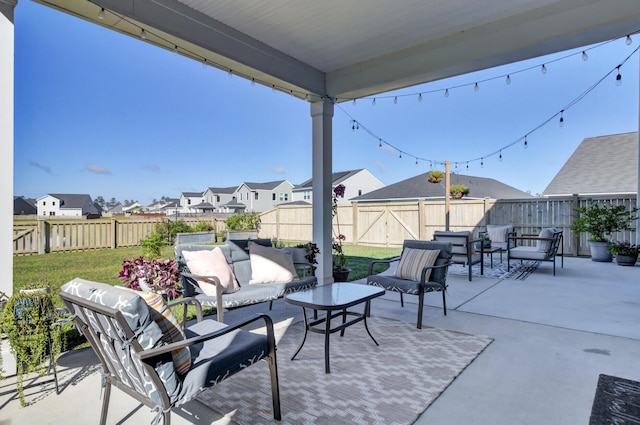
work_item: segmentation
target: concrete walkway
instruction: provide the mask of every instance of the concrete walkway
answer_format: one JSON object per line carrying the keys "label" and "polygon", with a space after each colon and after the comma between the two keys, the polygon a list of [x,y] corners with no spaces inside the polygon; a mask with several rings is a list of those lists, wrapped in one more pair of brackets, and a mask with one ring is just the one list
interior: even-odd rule
{"label": "concrete walkway", "polygon": [[[481,424],[509,425],[524,424],[587,424],[599,374],[604,373],[640,381],[640,267],[621,267],[613,263],[594,263],[588,259],[566,258],[564,267],[553,277],[551,263],[543,263],[537,271],[523,281],[475,277],[471,283],[463,276],[448,275],[448,316],[442,314],[440,294],[427,294],[424,325],[490,336],[495,340],[445,391],[415,423],[420,425]],[[100,378],[95,357],[89,349],[63,354],[58,361],[62,393],[56,396],[52,383],[42,383],[49,377],[37,378],[35,386],[27,391],[29,406],[19,409],[12,377],[0,382],[0,425],[36,423],[74,425],[98,423],[100,414]],[[149,410],[114,388],[107,424],[127,424],[149,423],[154,416]],[[408,326],[415,326],[417,297],[405,296],[405,309],[399,307],[398,294],[388,293],[373,301],[372,311],[375,315],[406,321]],[[231,422],[195,401],[173,411],[172,424],[223,424]],[[276,322],[300,318],[299,309],[277,301],[270,313]],[[229,312],[224,317],[229,322],[251,314],[268,311],[268,304],[263,304]]]}

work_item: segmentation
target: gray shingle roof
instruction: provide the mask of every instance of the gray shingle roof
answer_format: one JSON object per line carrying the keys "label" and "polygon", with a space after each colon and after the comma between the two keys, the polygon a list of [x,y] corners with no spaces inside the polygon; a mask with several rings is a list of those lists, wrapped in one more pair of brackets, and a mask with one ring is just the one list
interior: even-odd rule
{"label": "gray shingle roof", "polygon": [[245,185],[250,189],[257,190],[271,190],[275,188],[286,181],[287,180],[278,180],[280,181],[275,181],[262,183],[244,182],[242,183]]}
{"label": "gray shingle roof", "polygon": [[199,197],[203,196],[203,193],[201,192],[182,192],[182,196],[187,197]]}
{"label": "gray shingle roof", "polygon": [[[337,185],[349,177],[363,170],[364,169],[358,169],[356,170],[344,171],[336,172],[332,173],[332,185]],[[299,190],[305,188],[312,188],[312,179],[308,179],[308,180],[294,187],[294,190]]]}
{"label": "gray shingle roof", "polygon": [[221,188],[213,187],[209,187],[208,190],[215,194],[233,194],[239,186],[232,186],[234,187]]}
{"label": "gray shingle roof", "polygon": [[[427,180],[429,173],[427,172],[368,193],[353,199],[354,201],[375,200],[419,199],[428,198],[443,198],[445,193],[445,183],[444,178],[439,184],[431,183]],[[465,197],[476,198],[482,198],[487,197],[495,199],[508,199],[529,198],[533,196],[494,179],[456,174],[451,174],[450,185],[459,184],[463,184],[469,188],[469,194]]]}
{"label": "gray shingle roof", "polygon": [[598,137],[585,138],[552,180],[544,191],[544,195],[596,194],[605,193],[633,193],[637,192],[638,174],[638,132],[632,132]]}

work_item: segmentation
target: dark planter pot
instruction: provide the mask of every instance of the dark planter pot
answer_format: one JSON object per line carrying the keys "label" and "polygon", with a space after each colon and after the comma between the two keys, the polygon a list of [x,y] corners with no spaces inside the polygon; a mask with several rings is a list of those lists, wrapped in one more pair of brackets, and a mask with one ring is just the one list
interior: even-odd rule
{"label": "dark planter pot", "polygon": [[348,268],[343,268],[339,271],[334,269],[333,272],[333,277],[335,282],[346,282],[348,281],[348,277],[351,270]]}
{"label": "dark planter pot", "polygon": [[614,257],[616,257],[616,263],[621,266],[634,266],[638,258],[638,254],[632,255],[622,255],[618,254]]}
{"label": "dark planter pot", "polygon": [[613,256],[608,250],[610,242],[599,242],[589,241],[591,257],[592,261],[599,262],[612,262]]}

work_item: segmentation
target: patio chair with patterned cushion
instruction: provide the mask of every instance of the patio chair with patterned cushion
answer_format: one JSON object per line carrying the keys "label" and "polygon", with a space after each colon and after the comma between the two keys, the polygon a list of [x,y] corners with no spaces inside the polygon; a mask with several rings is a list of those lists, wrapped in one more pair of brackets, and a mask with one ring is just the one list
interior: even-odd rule
{"label": "patio chair with patterned cushion", "polygon": [[[384,288],[389,291],[398,292],[400,296],[401,307],[404,307],[403,294],[418,295],[417,329],[421,329],[422,324],[424,293],[440,291],[442,295],[444,315],[446,315],[446,276],[452,253],[452,244],[448,242],[405,240],[403,244],[402,256],[386,260],[375,260],[370,263],[367,284]],[[376,264],[388,264],[394,261],[399,261],[398,267],[394,275],[373,274],[373,269]]]}
{"label": "patio chair with patterned cushion", "polygon": [[460,231],[456,232],[448,231],[434,231],[434,240],[453,243],[451,263],[462,264],[468,267],[468,279],[472,282],[472,266],[480,262],[480,274],[484,275],[484,251],[482,243],[479,248],[476,248],[476,242],[481,242],[482,238],[474,239],[470,231]]}
{"label": "patio chair with patterned cushion", "polygon": [[[270,371],[273,415],[276,420],[281,419],[274,332],[271,318],[266,315],[258,315],[230,326],[212,319],[202,320],[202,312],[197,301],[188,299],[165,305],[161,295],[152,293],[147,294],[105,284],[76,278],[62,286],[60,296],[74,316],[76,323],[96,353],[102,365],[104,393],[100,424],[105,425],[112,385],[156,411],[155,424],[163,417],[165,425],[169,425],[171,409],[191,400],[204,389],[215,385],[238,372],[246,370],[260,359],[268,362]],[[183,330],[168,307],[186,301],[196,304],[198,321]],[[262,319],[266,326],[266,335],[245,331],[240,328]],[[265,409],[269,406],[256,406],[256,409]]]}
{"label": "patio chair with patterned cushion", "polygon": [[516,237],[516,232],[514,230],[513,225],[495,225],[489,224],[485,227],[487,228],[486,234],[488,234],[491,241],[492,247],[500,247],[503,251],[507,251],[507,249],[515,246],[515,240],[511,238]]}
{"label": "patio chair with patterned cushion", "polygon": [[[526,245],[515,246],[507,250],[507,259],[508,271],[510,268],[510,261],[515,259],[524,260],[528,260],[549,262],[553,262],[553,274],[555,277],[556,271],[556,257],[558,254],[558,249],[560,249],[561,267],[563,267],[563,260],[564,258],[562,250],[563,242],[563,231],[555,228],[543,228],[538,235],[523,234],[522,236],[510,237],[514,241],[516,245],[519,240],[521,244],[528,242],[528,246]],[[531,244],[535,241],[535,245]]]}

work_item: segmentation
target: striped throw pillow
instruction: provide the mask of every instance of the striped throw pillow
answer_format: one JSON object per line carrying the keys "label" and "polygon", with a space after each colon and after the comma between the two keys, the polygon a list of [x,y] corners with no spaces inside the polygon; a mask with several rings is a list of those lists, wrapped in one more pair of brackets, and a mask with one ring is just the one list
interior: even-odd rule
{"label": "striped throw pillow", "polygon": [[[403,251],[399,264],[395,273],[395,277],[415,281],[420,281],[423,268],[433,266],[439,254],[440,250],[425,250],[421,249],[405,248]],[[426,271],[425,282],[428,281],[432,270],[430,269]]]}
{"label": "striped throw pillow", "polygon": [[[163,334],[161,340],[167,344],[184,340],[185,336],[183,330],[175,317],[163,300],[162,295],[151,292],[132,291],[143,298],[150,308],[151,317],[158,325]],[[175,369],[180,375],[184,375],[189,371],[191,364],[191,356],[189,348],[184,348],[172,351],[172,358]]]}

